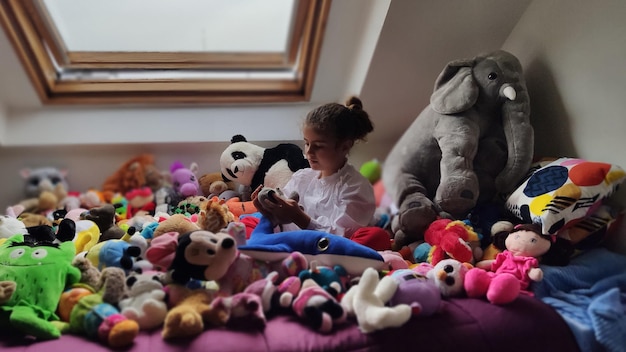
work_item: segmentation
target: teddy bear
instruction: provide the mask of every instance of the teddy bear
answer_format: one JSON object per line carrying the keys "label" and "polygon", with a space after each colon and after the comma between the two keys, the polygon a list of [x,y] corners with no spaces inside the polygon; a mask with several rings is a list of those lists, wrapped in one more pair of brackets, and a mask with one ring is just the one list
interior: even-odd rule
{"label": "teddy bear", "polygon": [[201,194],[210,199],[213,196],[218,196],[224,192],[228,190],[236,191],[237,188],[234,182],[227,179],[223,176],[221,172],[212,172],[203,175],[199,177],[198,181],[201,190]]}
{"label": "teddy bear", "polygon": [[152,238],[155,238],[165,233],[174,232],[182,233],[186,233],[200,229],[200,227],[183,214],[172,214],[172,215],[158,222],[158,224],[152,233]]}
{"label": "teddy bear", "polygon": [[196,223],[201,229],[212,232],[216,232],[222,230],[231,222],[235,221],[235,217],[224,202],[220,200],[215,196],[202,205]]}
{"label": "teddy bear", "polygon": [[367,268],[363,273],[358,283],[350,288],[343,297],[341,301],[341,305],[350,316],[355,316],[360,330],[364,333],[369,333],[391,327],[398,327],[404,325],[411,317],[413,313],[411,308],[408,304],[402,303],[392,306],[388,306],[387,304],[398,288],[398,282],[390,276],[385,276],[380,280],[378,271],[373,268]]}
{"label": "teddy bear", "polygon": [[116,225],[115,218],[116,213],[115,208],[112,204],[105,204],[98,207],[92,208],[81,214],[81,219],[94,221],[100,230],[100,236],[99,240],[100,242],[112,239],[121,239],[126,232],[127,231]]}
{"label": "teddy bear", "polygon": [[150,187],[153,191],[159,188],[163,183],[163,178],[162,173],[158,170],[154,164],[154,156],[150,154],[140,154],[126,161],[113,173],[106,178],[101,187],[101,191],[105,202],[110,202],[113,197],[116,193],[124,194],[131,190],[146,186]]}
{"label": "teddy bear", "polygon": [[244,136],[236,135],[231,138],[231,143],[222,153],[220,157],[221,172],[227,180],[232,181],[254,190],[261,184],[272,188],[283,188],[296,170],[310,167],[301,148],[293,143],[281,143],[274,147],[266,148],[248,142]]}
{"label": "teddy bear", "polygon": [[126,284],[128,288],[128,295],[118,303],[121,313],[129,319],[136,321],[139,325],[140,330],[152,330],[162,325],[168,312],[168,308],[166,304],[166,293],[158,275],[154,273],[146,273],[142,274],[132,273],[126,278]]}
{"label": "teddy bear", "polygon": [[[80,281],[72,287],[88,287],[92,293],[97,292],[101,295],[104,302],[117,306],[119,302],[128,295],[128,290],[126,284],[126,274],[121,268],[113,267],[104,268],[100,270],[88,259],[82,256],[76,256],[72,261],[72,265],[80,270]],[[63,306],[62,300],[59,305],[59,315],[62,317],[69,317],[70,306]]]}
{"label": "teddy bear", "polygon": [[391,222],[395,245],[399,248],[422,239],[427,226],[438,217],[462,219],[478,204],[493,201],[513,191],[530,168],[534,149],[534,132],[530,120],[530,101],[521,65],[517,57],[507,51],[497,50],[469,58],[450,61],[436,79],[430,102],[406,130],[387,155],[382,173],[382,179],[386,190],[398,210]]}
{"label": "teddy bear", "polygon": [[168,285],[170,297],[178,297],[178,299],[170,303],[171,307],[164,320],[161,335],[165,340],[180,338],[198,336],[208,326],[224,326],[228,320],[228,316],[224,310],[213,310],[211,303],[215,297],[214,291],[203,289],[189,289],[183,285],[175,284]]}

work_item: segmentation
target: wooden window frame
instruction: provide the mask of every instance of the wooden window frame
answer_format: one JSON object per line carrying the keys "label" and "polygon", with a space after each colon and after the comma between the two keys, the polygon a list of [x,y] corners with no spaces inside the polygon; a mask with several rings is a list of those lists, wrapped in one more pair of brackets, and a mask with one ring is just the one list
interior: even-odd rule
{"label": "wooden window frame", "polygon": [[[311,93],[329,10],[332,0],[299,0],[297,6],[287,53],[209,53],[189,52],[185,53],[109,52],[69,52],[51,21],[41,0],[0,0],[0,21],[43,104],[133,104],[156,103],[235,103],[308,101]],[[108,73],[133,71],[167,73],[154,79],[145,74],[133,77],[122,74],[120,78],[112,79]],[[191,78],[175,77],[178,72],[200,72],[205,75]],[[80,79],[67,79],[67,72],[81,72]],[[221,72],[245,73],[238,77],[220,76]]]}

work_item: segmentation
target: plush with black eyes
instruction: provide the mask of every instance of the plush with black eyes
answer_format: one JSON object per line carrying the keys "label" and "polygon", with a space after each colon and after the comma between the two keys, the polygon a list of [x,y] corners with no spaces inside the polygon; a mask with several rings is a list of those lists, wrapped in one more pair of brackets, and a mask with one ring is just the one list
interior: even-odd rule
{"label": "plush with black eyes", "polygon": [[309,163],[304,156],[302,149],[297,145],[290,143],[283,143],[271,148],[265,148],[248,142],[244,136],[240,135],[235,135],[231,140],[231,144],[225,149],[221,155],[220,160],[221,171],[225,179],[232,181],[244,186],[249,186],[255,190],[260,184],[273,188],[282,188],[287,182],[293,174],[297,170],[309,167]]}
{"label": "plush with black eyes", "polygon": [[25,182],[25,193],[26,197],[37,197],[44,191],[54,192],[57,187],[62,187],[63,190],[68,190],[68,185],[66,179],[67,171],[52,167],[42,167],[34,169],[26,168],[19,171]]}

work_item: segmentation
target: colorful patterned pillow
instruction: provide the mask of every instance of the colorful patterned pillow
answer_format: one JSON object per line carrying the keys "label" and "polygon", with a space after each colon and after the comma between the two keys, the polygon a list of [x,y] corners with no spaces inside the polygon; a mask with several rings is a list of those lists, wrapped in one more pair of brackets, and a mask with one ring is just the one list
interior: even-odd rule
{"label": "colorful patterned pillow", "polygon": [[542,223],[543,232],[549,234],[555,234],[560,230],[571,226],[597,210],[604,198],[609,197],[626,178],[626,174],[622,168],[616,165],[600,162],[594,162],[581,159],[569,158],[560,158],[539,168],[510,195],[506,202],[507,208],[516,216],[525,222]]}

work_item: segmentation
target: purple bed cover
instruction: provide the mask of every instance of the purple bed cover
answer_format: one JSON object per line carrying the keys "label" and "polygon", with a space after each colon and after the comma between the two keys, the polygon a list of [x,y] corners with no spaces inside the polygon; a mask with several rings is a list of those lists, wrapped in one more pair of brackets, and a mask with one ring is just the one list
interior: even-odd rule
{"label": "purple bed cover", "polygon": [[[421,351],[461,351],[465,352],[478,351],[534,351],[579,351],[574,336],[559,314],[549,306],[534,297],[522,296],[508,306],[497,306],[480,299],[457,298],[444,301],[441,311],[430,317],[415,317],[402,327],[382,330],[369,334],[362,334],[354,321],[338,327],[330,335],[319,334],[300,322],[296,316],[278,316],[269,320],[264,330],[255,332],[220,329],[209,329],[195,338],[173,341],[163,341],[159,330],[141,333],[136,339],[134,344],[123,350],[133,352],[181,351]],[[111,351],[108,347],[82,336],[65,335],[56,340],[33,342],[3,332],[0,338],[0,351],[7,352],[27,351],[32,352]]]}

